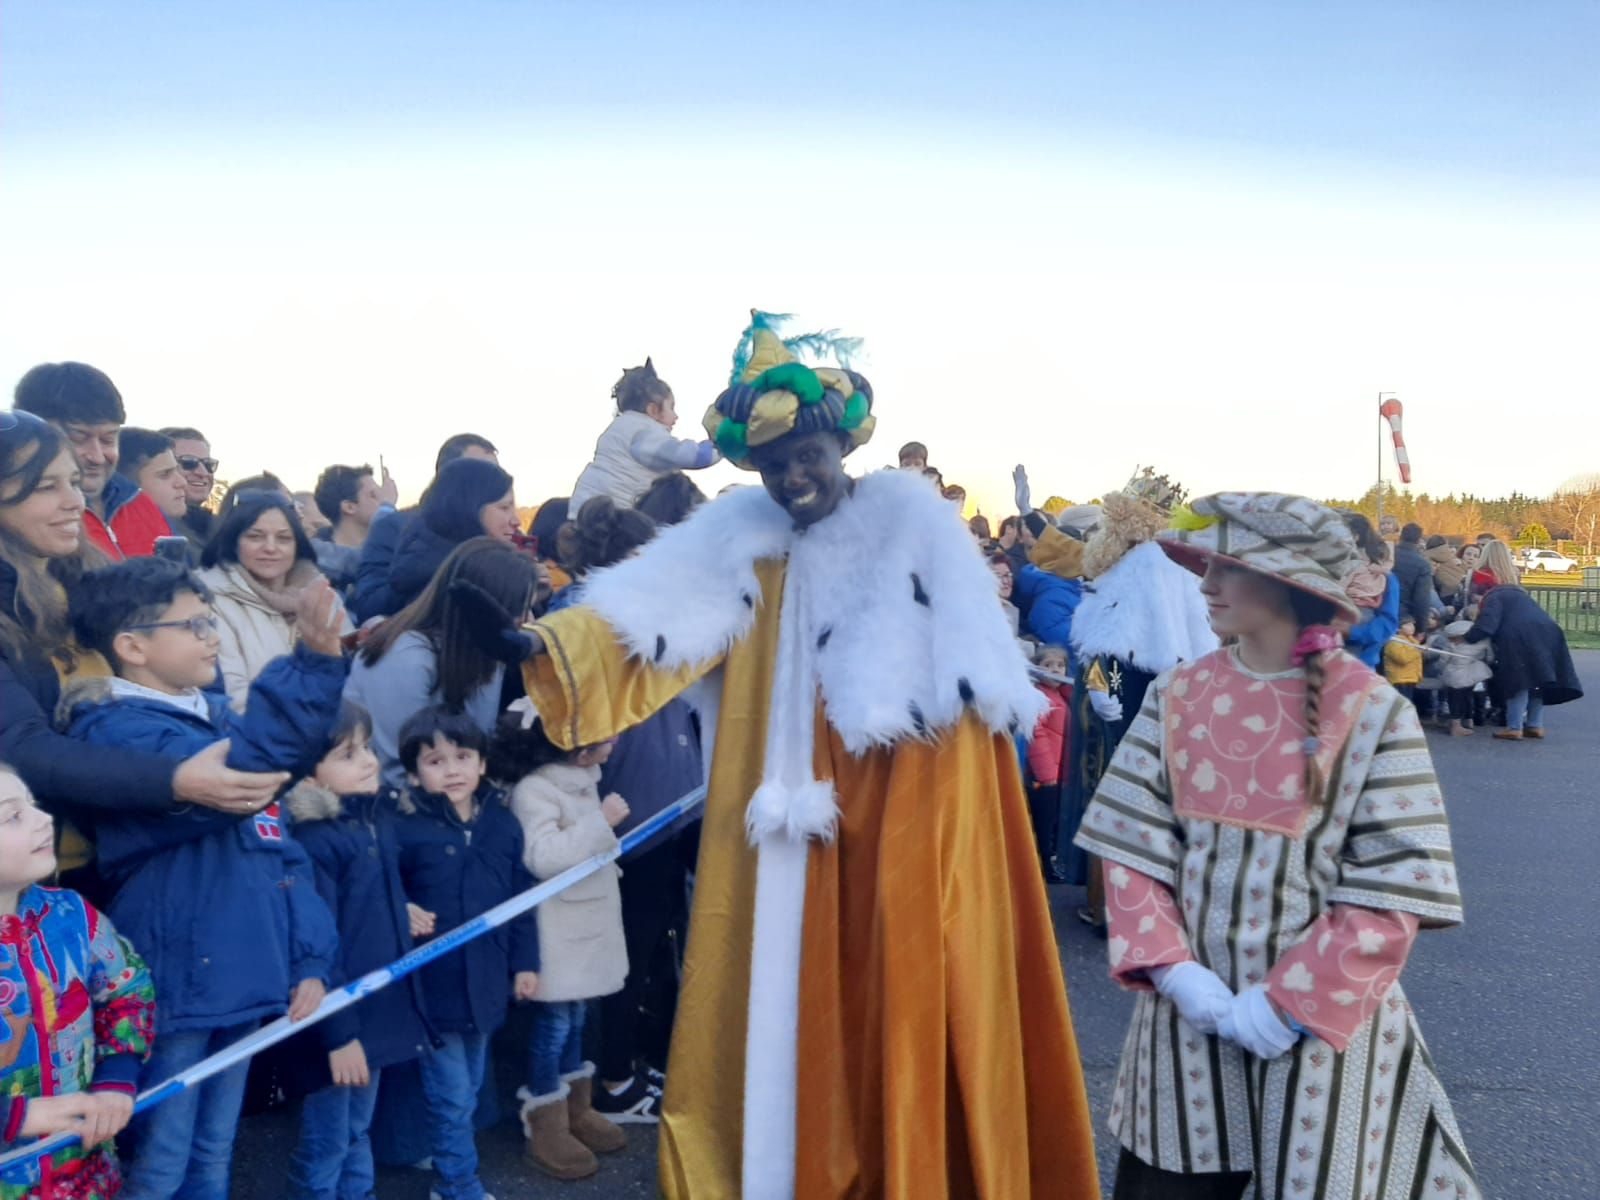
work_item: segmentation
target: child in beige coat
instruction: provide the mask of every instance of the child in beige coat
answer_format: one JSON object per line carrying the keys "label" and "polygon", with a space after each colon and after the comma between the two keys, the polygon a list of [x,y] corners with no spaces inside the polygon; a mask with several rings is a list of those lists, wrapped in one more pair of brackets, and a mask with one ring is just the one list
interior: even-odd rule
{"label": "child in beige coat", "polygon": [[[595,1154],[622,1150],[627,1144],[626,1133],[592,1108],[593,1064],[583,1059],[582,1043],[587,1001],[620,991],[629,972],[616,863],[611,861],[536,908],[542,969],[529,1048],[528,1084],[518,1090],[527,1144],[524,1155],[533,1166],[556,1179],[571,1180],[591,1176],[599,1169]],[[599,797],[597,783],[614,744],[609,742],[567,753],[550,743],[530,710],[504,718],[491,753],[491,774],[512,788],[509,805],[523,828],[525,865],[536,878],[545,880],[618,847],[615,827],[628,817],[628,804],[617,794]]]}

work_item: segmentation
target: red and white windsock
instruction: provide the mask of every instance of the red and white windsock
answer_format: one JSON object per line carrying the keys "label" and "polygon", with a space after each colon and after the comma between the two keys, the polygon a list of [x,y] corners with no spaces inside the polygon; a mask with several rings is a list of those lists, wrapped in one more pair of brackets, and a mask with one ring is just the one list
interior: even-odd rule
{"label": "red and white windsock", "polygon": [[1410,466],[1402,431],[1403,410],[1400,400],[1391,397],[1380,405],[1380,415],[1385,418],[1391,427],[1397,464],[1401,482],[1408,485],[1411,481]]}

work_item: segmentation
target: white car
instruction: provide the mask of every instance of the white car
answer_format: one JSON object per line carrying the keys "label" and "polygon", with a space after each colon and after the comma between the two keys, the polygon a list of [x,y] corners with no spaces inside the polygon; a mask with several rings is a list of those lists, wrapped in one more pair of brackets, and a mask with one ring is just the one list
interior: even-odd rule
{"label": "white car", "polygon": [[1543,571],[1563,574],[1580,568],[1578,563],[1554,550],[1540,549],[1525,549],[1520,554],[1517,565],[1525,571]]}

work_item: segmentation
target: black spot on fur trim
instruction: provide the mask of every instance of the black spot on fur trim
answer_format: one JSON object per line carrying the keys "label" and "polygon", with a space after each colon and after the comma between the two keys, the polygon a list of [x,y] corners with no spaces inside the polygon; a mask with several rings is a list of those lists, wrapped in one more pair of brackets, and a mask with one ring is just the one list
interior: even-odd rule
{"label": "black spot on fur trim", "polygon": [[747,592],[742,594],[741,598],[745,606],[750,609],[754,609],[754,598]]}
{"label": "black spot on fur trim", "polygon": [[816,647],[819,652],[826,647],[832,635],[832,629],[830,627],[824,629],[818,639]]}
{"label": "black spot on fur trim", "polygon": [[1018,719],[1014,717],[1008,722],[1008,735],[1014,739],[1020,733],[1020,723]]}
{"label": "black spot on fur trim", "polygon": [[909,706],[909,713],[915,730],[918,736],[926,736],[928,732],[927,724],[923,713],[917,703],[913,702]]}
{"label": "black spot on fur trim", "polygon": [[974,701],[975,695],[974,690],[967,678],[963,677],[958,680],[958,692],[964,704],[971,705]]}
{"label": "black spot on fur trim", "polygon": [[912,572],[911,579],[913,586],[913,597],[916,603],[925,607],[931,607],[931,601],[923,586],[918,574]]}
{"label": "black spot on fur trim", "polygon": [[664,635],[657,635],[654,660],[659,663],[664,657],[667,648],[667,644]]}

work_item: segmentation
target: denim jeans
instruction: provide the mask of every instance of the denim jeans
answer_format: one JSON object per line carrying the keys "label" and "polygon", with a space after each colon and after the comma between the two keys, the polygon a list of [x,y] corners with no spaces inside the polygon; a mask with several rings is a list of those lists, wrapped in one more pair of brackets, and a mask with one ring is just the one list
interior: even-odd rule
{"label": "denim jeans", "polygon": [[429,1116],[429,1133],[435,1170],[439,1180],[435,1190],[443,1200],[483,1200],[484,1190],[478,1175],[478,1157],[475,1144],[474,1114],[485,1068],[487,1037],[481,1033],[442,1033],[439,1045],[421,1059],[419,1065]]}
{"label": "denim jeans", "polygon": [[306,1097],[303,1106],[299,1139],[290,1161],[287,1193],[295,1200],[366,1200],[375,1194],[375,1169],[369,1133],[379,1089],[380,1071],[373,1071],[366,1087],[330,1086]]}
{"label": "denim jeans", "polygon": [[586,1002],[582,1001],[535,1002],[533,1023],[530,1035],[528,1087],[535,1097],[548,1096],[558,1091],[563,1077],[579,1071],[584,1065],[582,1042]]}
{"label": "denim jeans", "polygon": [[1507,698],[1507,729],[1521,732],[1525,728],[1538,729],[1542,728],[1543,701],[1540,689],[1534,689],[1514,693]]}
{"label": "denim jeans", "polygon": [[[128,1200],[228,1200],[231,1155],[248,1073],[248,1063],[243,1063],[175,1095],[136,1118],[128,1132],[133,1151],[121,1196]],[[141,1075],[141,1089],[167,1079],[254,1031],[256,1023],[222,1028],[161,1033],[156,1037],[152,1055]]]}

